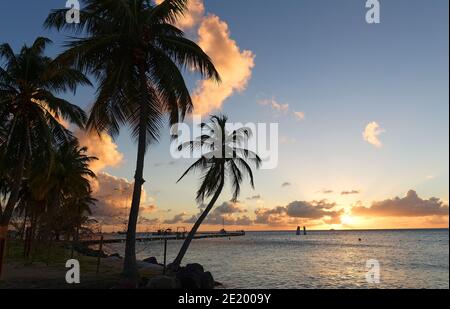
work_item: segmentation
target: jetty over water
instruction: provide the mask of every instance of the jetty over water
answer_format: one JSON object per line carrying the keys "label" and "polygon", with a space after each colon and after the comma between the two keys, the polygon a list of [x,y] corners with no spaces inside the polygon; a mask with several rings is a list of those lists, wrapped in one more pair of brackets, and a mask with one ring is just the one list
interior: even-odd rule
{"label": "jetty over water", "polygon": [[[167,240],[183,240],[187,238],[188,233],[175,233],[177,234],[157,235],[149,235],[140,237],[136,237],[136,241],[139,242],[162,241]],[[245,236],[245,231],[235,231],[237,232],[215,233],[197,233],[194,237],[194,239],[223,238]],[[103,244],[107,244],[124,243],[125,241],[125,237],[117,238],[112,238],[106,237],[102,240]],[[87,240],[81,240],[80,242],[85,245],[89,246],[96,245],[100,243],[100,239],[91,239]]]}

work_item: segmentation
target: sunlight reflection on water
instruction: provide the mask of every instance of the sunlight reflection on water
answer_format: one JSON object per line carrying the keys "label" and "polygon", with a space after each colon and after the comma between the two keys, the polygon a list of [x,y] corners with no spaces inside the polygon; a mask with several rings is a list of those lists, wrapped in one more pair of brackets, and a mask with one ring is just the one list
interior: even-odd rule
{"label": "sunlight reflection on water", "polygon": [[[294,232],[249,232],[243,237],[194,240],[183,263],[196,262],[202,264],[207,271],[211,271],[216,280],[224,284],[226,288],[400,288],[449,288],[449,230],[369,231],[310,231],[307,235],[296,236]],[[159,242],[137,243],[138,259],[153,256],[162,261],[163,243]],[[379,260],[381,267],[381,281],[379,285],[367,284],[366,279],[366,262],[369,258]],[[181,245],[181,241],[168,241],[168,262],[173,259]],[[109,245],[109,250],[123,253],[123,244]]]}

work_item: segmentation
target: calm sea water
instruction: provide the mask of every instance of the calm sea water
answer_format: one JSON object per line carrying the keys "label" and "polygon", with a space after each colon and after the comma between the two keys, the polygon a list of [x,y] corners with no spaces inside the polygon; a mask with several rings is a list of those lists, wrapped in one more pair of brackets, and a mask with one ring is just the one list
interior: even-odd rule
{"label": "calm sea water", "polygon": [[[307,235],[296,236],[294,232],[247,232],[246,236],[230,238],[194,240],[183,263],[197,262],[204,265],[205,269],[212,272],[215,279],[224,284],[225,288],[384,288],[449,288],[449,229],[440,230],[402,230],[364,231],[310,231]],[[138,259],[154,256],[162,263],[163,257],[163,242],[138,243],[137,247]],[[372,259],[378,260],[380,265],[380,284],[368,284],[366,280],[366,261]],[[181,245],[181,241],[168,241],[168,262],[173,259]],[[123,252],[123,245],[108,245],[108,249],[117,252]]]}

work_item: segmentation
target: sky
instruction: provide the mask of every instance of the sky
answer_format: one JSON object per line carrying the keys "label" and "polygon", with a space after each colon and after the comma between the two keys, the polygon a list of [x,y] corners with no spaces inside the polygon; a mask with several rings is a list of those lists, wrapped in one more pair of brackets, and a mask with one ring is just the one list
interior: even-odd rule
{"label": "sky", "polygon": [[[255,191],[245,182],[238,203],[230,203],[231,191],[227,187],[202,229],[210,230],[221,229],[223,217],[227,229],[264,230],[294,229],[300,224],[312,229],[355,229],[448,227],[449,173],[449,85],[448,0],[412,0],[380,1],[380,24],[366,23],[366,0],[292,0],[272,1],[250,0],[190,0],[189,11],[177,25],[210,55],[223,79],[219,86],[189,73],[185,74],[196,108],[194,113],[206,116],[212,113],[225,113],[232,122],[279,124],[278,165],[272,169],[255,171]],[[193,160],[171,158],[169,130],[165,127],[160,143],[151,145],[146,157],[144,175],[146,180],[141,210],[141,230],[171,227],[190,227],[200,211],[195,201],[199,175],[190,176],[176,185],[177,180]],[[99,176],[92,183],[99,202],[94,211],[103,221],[106,229],[120,229],[130,200],[136,153],[136,145],[124,127],[119,137],[113,140],[104,133],[101,138],[92,134],[76,132],[82,144],[88,146],[90,153],[100,158],[93,168]],[[31,44],[36,36],[47,36],[55,42],[47,51],[53,56],[60,52],[67,34],[42,29],[42,23],[51,8],[64,8],[65,0],[24,1],[0,2],[0,42],[7,42],[17,51],[24,43]],[[64,94],[66,98],[88,110],[95,97],[95,88],[79,88],[76,95]]]}

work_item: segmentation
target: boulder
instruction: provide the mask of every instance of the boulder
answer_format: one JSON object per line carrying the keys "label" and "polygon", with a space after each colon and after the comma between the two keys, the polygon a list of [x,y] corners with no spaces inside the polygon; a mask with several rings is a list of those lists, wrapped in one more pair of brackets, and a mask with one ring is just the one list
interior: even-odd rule
{"label": "boulder", "polygon": [[202,276],[201,287],[203,289],[214,289],[215,285],[215,282],[213,277],[211,273],[209,272],[204,272]]}
{"label": "boulder", "polygon": [[162,276],[157,276],[150,279],[147,284],[147,288],[154,289],[176,289],[180,288],[180,285],[177,279],[173,277],[161,275]]}
{"label": "boulder", "polygon": [[157,259],[154,257],[150,257],[145,259],[142,261],[148,263],[153,264],[158,264]]}
{"label": "boulder", "polygon": [[193,290],[194,289],[200,289],[201,287],[202,277],[202,273],[192,272],[187,271],[184,269],[180,269],[180,271],[176,273],[176,277],[179,281],[183,289]]}
{"label": "boulder", "polygon": [[204,268],[201,264],[195,263],[191,263],[193,264],[187,264],[185,268],[186,271],[202,273],[204,272]]}
{"label": "boulder", "polygon": [[183,289],[213,289],[215,285],[213,277],[210,272],[204,272],[204,269],[202,265],[196,263],[194,264],[189,264],[185,267],[180,268],[176,274],[176,277],[179,281]]}

